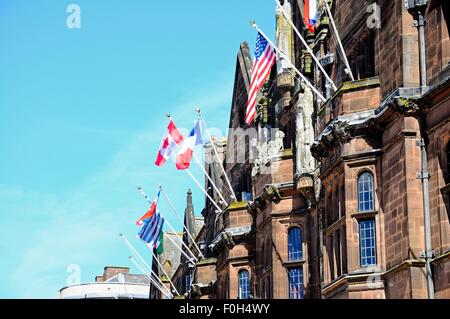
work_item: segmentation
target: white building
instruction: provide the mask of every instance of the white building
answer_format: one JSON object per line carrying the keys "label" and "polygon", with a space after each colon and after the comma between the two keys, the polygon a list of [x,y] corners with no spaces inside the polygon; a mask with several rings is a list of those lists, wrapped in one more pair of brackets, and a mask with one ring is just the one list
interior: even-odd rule
{"label": "white building", "polygon": [[105,267],[103,276],[97,276],[94,283],[81,284],[65,287],[59,290],[59,298],[62,299],[149,299],[150,284],[148,278],[144,275],[139,275],[129,274],[129,268],[125,267]]}

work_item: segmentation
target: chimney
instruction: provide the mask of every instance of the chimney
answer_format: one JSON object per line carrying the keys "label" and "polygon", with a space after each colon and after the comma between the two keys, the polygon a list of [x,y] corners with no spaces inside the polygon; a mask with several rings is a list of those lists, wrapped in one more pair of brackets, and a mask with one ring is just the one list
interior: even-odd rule
{"label": "chimney", "polygon": [[129,273],[129,267],[115,267],[107,266],[104,268],[103,281],[106,281],[116,275],[120,273],[127,274]]}

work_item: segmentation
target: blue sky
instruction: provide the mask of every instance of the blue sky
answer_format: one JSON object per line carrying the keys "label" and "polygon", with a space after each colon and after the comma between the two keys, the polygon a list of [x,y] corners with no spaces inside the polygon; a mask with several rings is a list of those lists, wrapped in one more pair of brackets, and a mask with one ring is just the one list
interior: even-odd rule
{"label": "blue sky", "polygon": [[[59,289],[67,284],[69,265],[80,265],[82,282],[90,282],[108,265],[131,266],[133,272],[138,272],[127,259],[130,254],[118,235],[122,231],[144,255],[144,245],[136,239],[137,228],[133,223],[149,207],[135,189],[140,184],[153,198],[158,184],[163,184],[175,203],[180,213],[184,211],[186,189],[193,188],[196,214],[200,214],[203,198],[194,184],[185,173],[176,171],[172,162],[159,170],[153,163],[166,122],[165,113],[171,113],[178,127],[191,128],[195,118],[194,105],[201,105],[206,123],[217,132],[226,132],[230,109],[237,50],[241,41],[248,41],[253,51],[256,35],[249,22],[252,18],[271,36],[274,32],[274,2],[257,0],[195,1],[53,0],[0,0],[0,274],[0,298],[55,298]],[[73,2],[81,7],[81,29],[68,29],[66,8]],[[161,208],[177,228],[182,228],[162,203]],[[199,169],[194,169],[195,176],[202,178]]]}

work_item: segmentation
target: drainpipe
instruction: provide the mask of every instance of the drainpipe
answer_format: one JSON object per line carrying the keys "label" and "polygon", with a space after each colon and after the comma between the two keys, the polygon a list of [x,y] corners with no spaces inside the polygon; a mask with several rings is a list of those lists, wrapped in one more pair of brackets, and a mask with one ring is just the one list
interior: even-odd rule
{"label": "drainpipe", "polygon": [[[431,262],[434,257],[434,253],[432,249],[431,230],[430,204],[429,199],[429,182],[430,174],[428,170],[428,159],[426,133],[426,120],[423,113],[420,114],[420,130],[421,137],[417,144],[421,149],[421,169],[417,174],[417,178],[421,180],[423,197],[425,244],[425,248],[420,257],[425,259],[425,264],[427,281],[428,299],[435,299],[433,276],[431,266]],[[413,17],[414,19],[414,26],[418,28],[419,54],[419,59],[420,83],[421,95],[423,96],[427,89],[426,64],[425,26],[426,22],[424,16],[426,9],[428,0],[406,0],[405,2],[406,8]]]}
{"label": "drainpipe", "polygon": [[[421,137],[421,139],[417,141],[421,148],[421,161],[422,163],[420,172],[418,172],[417,176],[422,182],[423,201],[424,213],[424,220],[425,242],[425,251],[421,253],[421,257],[425,259],[426,274],[427,280],[427,287],[429,299],[434,299],[434,285],[432,271],[431,266],[431,262],[434,257],[434,253],[432,249],[431,230],[430,206],[429,199],[429,182],[430,174],[428,170],[427,149],[427,144],[425,138]],[[421,135],[425,134],[424,129],[421,129]],[[422,127],[425,125],[421,125]],[[420,121],[424,122],[423,120]]]}
{"label": "drainpipe", "polygon": [[417,21],[416,19],[418,31],[419,49],[420,76],[420,80],[421,92],[422,96],[425,92],[427,87],[426,60],[426,54],[425,47],[426,49],[425,38],[425,26],[426,22],[424,16],[425,7],[423,10],[419,10],[417,16]]}

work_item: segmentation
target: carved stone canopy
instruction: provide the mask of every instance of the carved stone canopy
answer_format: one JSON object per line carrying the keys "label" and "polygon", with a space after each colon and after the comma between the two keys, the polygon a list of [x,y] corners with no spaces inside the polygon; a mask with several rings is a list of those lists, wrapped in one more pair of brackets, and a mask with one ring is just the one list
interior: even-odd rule
{"label": "carved stone canopy", "polygon": [[322,132],[313,143],[311,147],[311,154],[317,159],[319,159],[327,156],[330,150],[339,144],[343,144],[347,143],[355,137],[356,133],[358,133],[370,130],[377,129],[376,123],[378,120],[380,114],[377,114],[377,109],[363,112],[340,116],[333,120]]}

